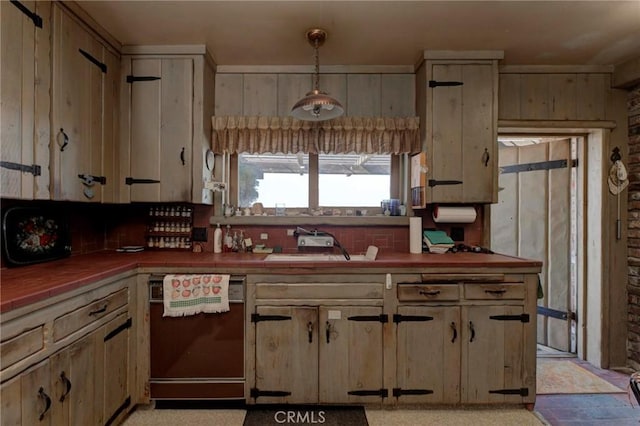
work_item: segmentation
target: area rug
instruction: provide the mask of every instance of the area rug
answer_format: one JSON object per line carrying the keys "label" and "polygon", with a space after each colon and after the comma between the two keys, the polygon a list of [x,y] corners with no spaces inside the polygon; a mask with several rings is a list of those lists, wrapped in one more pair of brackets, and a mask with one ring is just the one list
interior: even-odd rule
{"label": "area rug", "polygon": [[571,361],[564,360],[542,359],[538,359],[537,364],[537,394],[579,394],[602,393],[626,393],[626,391],[610,383]]}
{"label": "area rug", "polygon": [[357,406],[345,406],[341,407],[331,406],[303,405],[263,405],[248,408],[244,421],[243,426],[280,426],[284,424],[307,425],[321,424],[324,426],[368,426],[369,424],[363,407]]}

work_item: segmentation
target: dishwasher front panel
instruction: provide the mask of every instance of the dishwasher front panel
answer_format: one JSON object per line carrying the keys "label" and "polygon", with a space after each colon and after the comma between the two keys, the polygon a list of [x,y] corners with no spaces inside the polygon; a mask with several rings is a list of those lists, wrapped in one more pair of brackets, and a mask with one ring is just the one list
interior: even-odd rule
{"label": "dishwasher front panel", "polygon": [[150,339],[151,371],[150,390],[152,399],[244,399],[244,308],[243,297],[235,297],[243,294],[244,287],[235,280],[230,285],[230,297],[234,295],[233,302],[229,301],[230,311],[222,313],[204,313],[181,317],[163,317],[163,305],[158,298],[158,283],[150,281],[150,291],[152,297],[150,305]]}

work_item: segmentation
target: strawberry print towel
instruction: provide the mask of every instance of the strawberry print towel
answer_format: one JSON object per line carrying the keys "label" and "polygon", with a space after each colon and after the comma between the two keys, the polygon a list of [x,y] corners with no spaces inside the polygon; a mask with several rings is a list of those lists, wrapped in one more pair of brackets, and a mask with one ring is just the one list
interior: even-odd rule
{"label": "strawberry print towel", "polygon": [[164,277],[163,286],[164,316],[178,317],[192,315],[200,313],[220,313],[229,311],[229,301],[228,297],[229,275],[213,274],[169,274]]}

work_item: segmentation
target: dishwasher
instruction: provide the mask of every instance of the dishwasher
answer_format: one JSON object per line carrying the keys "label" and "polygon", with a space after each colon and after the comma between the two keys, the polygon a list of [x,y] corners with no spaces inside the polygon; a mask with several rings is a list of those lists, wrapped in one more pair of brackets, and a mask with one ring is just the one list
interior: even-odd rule
{"label": "dishwasher", "polygon": [[152,400],[225,400],[244,399],[244,296],[245,276],[231,275],[229,283],[229,311],[222,313],[204,313],[181,317],[163,317],[163,275],[151,275],[149,279],[150,313],[150,396]]}

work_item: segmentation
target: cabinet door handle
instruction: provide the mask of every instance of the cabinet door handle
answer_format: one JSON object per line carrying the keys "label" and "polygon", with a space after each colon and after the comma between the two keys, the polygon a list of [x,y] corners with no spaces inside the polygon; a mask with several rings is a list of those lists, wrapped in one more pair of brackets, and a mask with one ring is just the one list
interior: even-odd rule
{"label": "cabinet door handle", "polygon": [[61,152],[63,152],[69,142],[69,138],[67,134],[64,132],[63,128],[60,128],[60,130],[57,136],[57,143],[59,146]]}
{"label": "cabinet door handle", "polygon": [[326,342],[329,343],[330,343],[331,325],[327,320],[326,325],[326,331],[325,329],[326,337]]}
{"label": "cabinet door handle", "polygon": [[455,322],[451,322],[450,326],[452,330],[452,338],[451,342],[454,343],[457,338],[457,331]]}
{"label": "cabinet door handle", "polygon": [[51,399],[44,391],[43,387],[40,387],[39,391],[38,392],[38,397],[45,400],[45,407],[44,411],[41,412],[39,416],[39,420],[41,421],[43,420],[46,413],[47,413],[51,406]]}
{"label": "cabinet door handle", "polygon": [[107,309],[107,305],[106,303],[103,307],[98,309],[94,311],[89,312],[90,317],[91,316],[99,314],[105,312]]}
{"label": "cabinet door handle", "polygon": [[312,322],[308,322],[308,328],[307,326],[308,332],[308,342],[311,343],[312,343],[313,333],[313,324]]}
{"label": "cabinet door handle", "polygon": [[65,372],[64,371],[60,373],[60,378],[66,389],[64,393],[60,398],[59,401],[63,403],[66,398],[66,397],[70,392],[72,386],[70,381],[66,376]]}
{"label": "cabinet door handle", "polygon": [[435,296],[439,294],[440,292],[440,290],[421,290],[420,289],[419,294],[426,296]]}
{"label": "cabinet door handle", "polygon": [[475,331],[474,326],[472,321],[469,321],[470,337],[470,338],[469,342],[473,342],[473,341],[475,338]]}
{"label": "cabinet door handle", "polygon": [[487,167],[490,159],[490,155],[487,148],[486,149],[485,147],[484,152],[482,155],[482,161],[485,167]]}
{"label": "cabinet door handle", "polygon": [[183,146],[180,154],[180,159],[183,166],[185,165],[185,155],[184,157],[185,152],[185,148]]}

